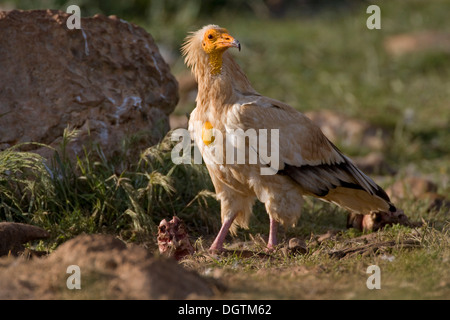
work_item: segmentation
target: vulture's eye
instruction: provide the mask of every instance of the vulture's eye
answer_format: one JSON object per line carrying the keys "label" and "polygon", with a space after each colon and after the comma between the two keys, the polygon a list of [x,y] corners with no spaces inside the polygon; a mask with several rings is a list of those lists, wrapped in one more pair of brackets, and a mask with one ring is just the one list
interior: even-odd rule
{"label": "vulture's eye", "polygon": [[208,37],[208,39],[212,39],[213,38],[212,34],[209,34]]}

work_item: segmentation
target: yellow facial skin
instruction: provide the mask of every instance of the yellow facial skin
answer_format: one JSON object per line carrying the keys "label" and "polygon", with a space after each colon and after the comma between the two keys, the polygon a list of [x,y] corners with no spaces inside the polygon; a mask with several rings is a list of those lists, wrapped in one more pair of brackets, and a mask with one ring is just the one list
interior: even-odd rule
{"label": "yellow facial skin", "polygon": [[202,140],[204,144],[208,146],[210,144],[214,142],[215,138],[213,134],[213,127],[210,122],[206,121],[202,128]]}
{"label": "yellow facial skin", "polygon": [[240,43],[235,39],[229,35],[227,30],[223,28],[217,29],[213,28],[206,31],[203,38],[202,43],[202,47],[205,52],[209,55],[209,63],[211,67],[211,74],[216,75],[221,72],[222,64],[222,56],[226,49],[233,47],[237,47],[240,51]]}

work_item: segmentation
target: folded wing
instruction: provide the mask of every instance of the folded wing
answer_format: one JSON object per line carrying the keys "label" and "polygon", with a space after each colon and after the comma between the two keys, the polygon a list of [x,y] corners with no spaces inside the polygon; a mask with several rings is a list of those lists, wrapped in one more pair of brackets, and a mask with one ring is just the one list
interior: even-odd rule
{"label": "folded wing", "polygon": [[332,144],[315,124],[308,118],[288,105],[275,100],[256,95],[253,101],[235,105],[229,113],[227,127],[235,125],[244,130],[251,128],[256,129],[279,129],[279,142],[276,146],[279,152],[279,165],[277,174],[284,175],[288,178],[294,180],[301,188],[305,194],[314,196],[326,201],[334,203],[350,211],[365,214],[374,211],[396,211],[387,194],[369,177],[359,170],[351,160],[340,152],[336,146]]}

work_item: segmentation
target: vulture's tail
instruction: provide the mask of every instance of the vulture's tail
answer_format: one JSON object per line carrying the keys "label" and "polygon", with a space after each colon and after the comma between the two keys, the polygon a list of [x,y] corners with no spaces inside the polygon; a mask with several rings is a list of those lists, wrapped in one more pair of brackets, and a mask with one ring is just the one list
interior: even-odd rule
{"label": "vulture's tail", "polygon": [[389,198],[385,191],[370,178],[357,168],[351,160],[342,154],[343,161],[335,164],[306,165],[298,167],[286,164],[283,173],[289,176],[299,184],[306,193],[326,201],[334,203],[352,212],[363,214],[367,214],[372,211],[395,212],[396,208]]}

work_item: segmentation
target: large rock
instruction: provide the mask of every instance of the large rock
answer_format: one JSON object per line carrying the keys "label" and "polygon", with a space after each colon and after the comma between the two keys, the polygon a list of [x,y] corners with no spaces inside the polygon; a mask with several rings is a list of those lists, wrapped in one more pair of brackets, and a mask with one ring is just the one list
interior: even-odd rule
{"label": "large rock", "polygon": [[[69,147],[69,151],[79,153],[88,142],[98,142],[107,156],[112,156],[121,146],[123,138],[133,136],[143,148],[157,142],[169,129],[168,116],[178,103],[178,86],[167,65],[161,56],[152,37],[142,28],[113,16],[109,17],[98,15],[91,18],[81,18],[81,29],[68,29],[66,22],[70,15],[60,11],[51,10],[21,11],[0,12],[0,150],[22,142],[40,142],[56,148],[60,143],[63,131],[68,126],[79,130],[78,138]],[[27,148],[48,157],[51,150],[28,144]]]}

